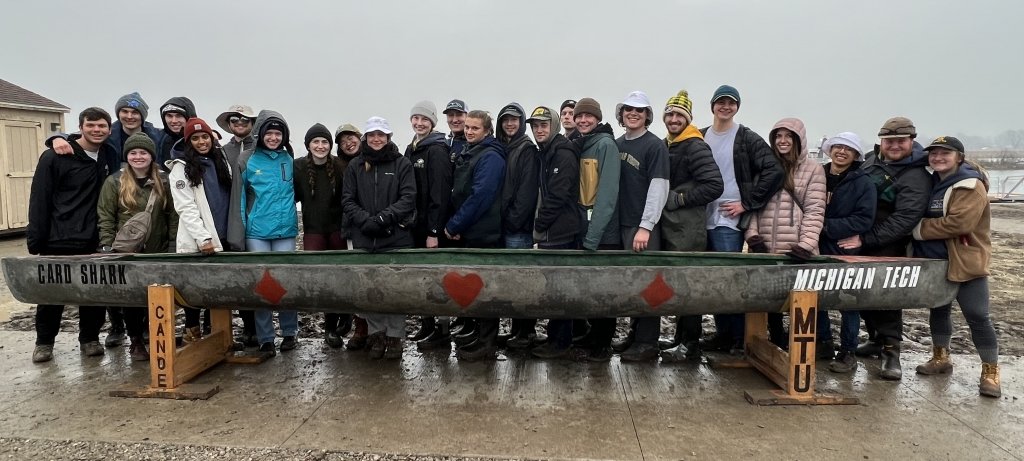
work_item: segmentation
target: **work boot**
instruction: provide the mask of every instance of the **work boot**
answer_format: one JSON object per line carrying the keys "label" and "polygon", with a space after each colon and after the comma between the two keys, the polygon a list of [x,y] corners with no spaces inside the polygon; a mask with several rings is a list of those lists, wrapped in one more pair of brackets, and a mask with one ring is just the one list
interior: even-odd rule
{"label": "work boot", "polygon": [[83,355],[92,357],[97,356],[104,356],[104,349],[102,345],[97,341],[91,341],[89,342],[81,343],[80,346],[81,352]]}
{"label": "work boot", "polygon": [[548,342],[535,347],[530,352],[535,357],[545,359],[559,359],[567,357],[569,354],[571,347],[560,347],[552,342]]}
{"label": "work boot", "polygon": [[622,338],[618,338],[613,340],[611,344],[611,349],[615,352],[622,353],[629,349],[633,346],[635,338],[635,330],[631,328],[626,336]]}
{"label": "work boot", "polygon": [[368,326],[365,320],[357,317],[353,320],[354,328],[354,332],[352,336],[348,341],[346,346],[348,350],[361,350],[367,346],[368,336]]}
{"label": "work boot", "polygon": [[454,336],[462,332],[463,327],[464,328],[472,322],[463,317],[457,317],[452,319],[449,326],[449,333]]}
{"label": "work boot", "polygon": [[332,349],[336,349],[340,348],[344,346],[344,341],[341,335],[336,331],[325,331],[325,344]]}
{"label": "work boot", "polygon": [[298,345],[297,341],[296,336],[284,336],[282,342],[279,347],[282,352],[287,351],[294,350]]}
{"label": "work boot", "polygon": [[902,372],[900,360],[900,350],[898,345],[884,345],[880,353],[881,361],[881,369],[879,375],[882,379],[891,380],[901,380],[902,376]]}
{"label": "work boot", "polygon": [[276,348],[274,343],[275,342],[272,341],[261,344],[258,351],[262,353],[268,353],[271,357],[276,356]]}
{"label": "work boot", "polygon": [[835,373],[848,373],[856,370],[858,364],[856,358],[854,351],[841,350],[829,365],[829,370]]}
{"label": "work boot", "polygon": [[857,347],[854,354],[858,357],[879,357],[882,349],[882,345],[880,342],[873,340],[867,340],[869,341]]}
{"label": "work boot", "polygon": [[402,337],[385,337],[386,346],[383,358],[388,359],[401,359],[403,354],[404,345]]}
{"label": "work boot", "polygon": [[983,363],[979,389],[980,394],[984,396],[996,398],[1001,397],[1001,390],[999,372],[999,368],[997,363]]}
{"label": "work boot", "polygon": [[182,339],[185,344],[190,344],[199,341],[203,337],[201,327],[199,326],[195,326],[191,327],[186,327],[183,332]]}
{"label": "work boot", "polygon": [[430,336],[433,332],[436,326],[435,317],[421,317],[420,321],[421,325],[419,329],[415,334],[411,334],[407,336],[407,339],[413,342],[418,342]]}
{"label": "work boot", "polygon": [[382,359],[387,347],[386,337],[383,331],[370,335],[367,339],[367,344],[369,356],[374,359]]}
{"label": "work boot", "polygon": [[620,361],[630,362],[649,361],[657,359],[660,351],[656,344],[640,343],[633,343],[631,346],[620,354]]}
{"label": "work boot", "polygon": [[53,358],[53,345],[36,345],[33,352],[32,357],[32,361],[35,363],[39,363],[51,361]]}
{"label": "work boot", "polygon": [[835,347],[833,341],[825,341],[816,343],[816,360],[832,360],[835,356]]}
{"label": "work boot", "polygon": [[140,337],[135,337],[130,340],[129,353],[132,361],[137,362],[148,361],[150,357],[145,340]]}
{"label": "work boot", "polygon": [[927,362],[916,367],[916,373],[926,375],[947,374],[952,372],[953,366],[949,353],[949,348],[940,346],[933,346],[933,356]]}
{"label": "work boot", "polygon": [[477,340],[465,346],[461,347],[455,352],[458,359],[466,361],[488,360],[492,360],[496,359],[496,353],[497,347],[485,340],[477,339]]}
{"label": "work boot", "polygon": [[105,347],[110,348],[122,346],[127,339],[126,333],[124,329],[118,328],[112,328],[106,337],[104,343]]}
{"label": "work boot", "polygon": [[447,324],[444,322],[440,322],[436,324],[431,335],[417,342],[416,343],[417,349],[421,351],[440,349],[441,348],[450,349],[451,345],[451,336],[449,332]]}

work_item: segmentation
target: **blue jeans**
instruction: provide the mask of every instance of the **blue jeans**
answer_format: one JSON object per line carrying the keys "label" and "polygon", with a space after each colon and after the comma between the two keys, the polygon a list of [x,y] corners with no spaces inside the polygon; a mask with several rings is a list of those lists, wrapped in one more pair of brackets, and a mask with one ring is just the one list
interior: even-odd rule
{"label": "blue jeans", "polygon": [[[856,348],[858,344],[858,338],[860,318],[859,311],[849,311],[845,310],[841,312],[841,320],[839,332],[840,336],[840,351],[853,352]],[[831,325],[829,315],[829,311],[823,309],[818,311],[817,328],[817,342],[820,343],[833,341],[831,330]]]}
{"label": "blue jeans", "polygon": [[[266,252],[295,251],[296,246],[295,237],[290,238],[272,239],[271,240],[247,238],[246,242],[247,250],[253,252]],[[254,311],[257,340],[261,345],[265,343],[273,343],[275,338],[275,332],[273,324],[273,311],[260,309]],[[298,315],[296,311],[279,311],[278,318],[283,336],[296,336],[298,328]]]}
{"label": "blue jeans", "polygon": [[[744,241],[742,231],[729,228],[724,226],[720,226],[707,231],[707,242],[709,251],[722,252],[741,252]],[[743,340],[745,325],[745,316],[742,314],[718,314],[714,316],[717,335],[727,334],[731,336],[735,342],[739,342]]]}
{"label": "blue jeans", "polygon": [[505,248],[510,249],[531,249],[534,243],[533,241],[532,234],[526,233],[519,233],[517,234],[508,234],[504,236],[504,240]]}

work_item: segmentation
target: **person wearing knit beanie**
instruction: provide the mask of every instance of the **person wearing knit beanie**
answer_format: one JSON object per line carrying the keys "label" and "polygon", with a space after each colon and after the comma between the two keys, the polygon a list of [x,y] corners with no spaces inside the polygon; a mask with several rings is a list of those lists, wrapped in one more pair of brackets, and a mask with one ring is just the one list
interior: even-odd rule
{"label": "person wearing knit beanie", "polygon": [[211,127],[203,120],[197,117],[192,117],[185,122],[183,139],[190,139],[192,135],[198,132],[204,132],[208,134],[214,139],[216,136]]}
{"label": "person wearing knit beanie", "polygon": [[418,115],[429,120],[431,124],[431,131],[437,124],[436,107],[433,102],[424,100],[416,103],[412,108],[410,112],[410,118]]}
{"label": "person wearing knit beanie", "polygon": [[577,104],[577,101],[572,99],[563,100],[559,110],[559,117],[562,128],[565,128],[566,136],[570,140],[574,138],[575,127],[574,116],[574,109]]}
{"label": "person wearing knit beanie", "polygon": [[678,113],[684,116],[687,124],[691,124],[693,120],[692,111],[692,102],[688,96],[688,92],[684,89],[679,91],[676,95],[670,98],[666,103],[664,114],[667,115],[670,113]]}
{"label": "person wearing knit beanie", "polygon": [[573,110],[574,118],[575,119],[581,114],[590,114],[597,118],[598,123],[599,122],[603,121],[603,116],[600,105],[597,101],[588,97],[578,100]]}
{"label": "person wearing knit beanie", "polygon": [[[137,111],[141,116],[140,125],[148,116],[148,105],[138,92],[135,92],[125,95],[118,99],[115,105],[115,113],[120,113],[121,109],[127,108]],[[121,118],[119,114],[118,116],[119,120]]]}
{"label": "person wearing knit beanie", "polygon": [[136,133],[128,137],[123,147],[124,157],[123,161],[126,161],[127,153],[134,149],[139,149],[139,148],[147,150],[155,159],[156,153],[156,146],[153,140],[148,135],[141,133]]}
{"label": "person wearing knit beanie", "polygon": [[310,149],[310,143],[317,138],[322,138],[326,140],[328,146],[327,150],[328,154],[333,147],[333,143],[330,131],[325,125],[316,122],[306,133],[304,139],[304,145],[308,151],[312,152]]}

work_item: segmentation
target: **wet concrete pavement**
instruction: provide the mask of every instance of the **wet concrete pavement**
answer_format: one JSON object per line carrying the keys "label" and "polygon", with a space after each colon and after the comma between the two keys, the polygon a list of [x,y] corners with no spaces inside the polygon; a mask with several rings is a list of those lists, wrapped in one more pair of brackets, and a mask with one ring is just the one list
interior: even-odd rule
{"label": "wet concrete pavement", "polygon": [[196,384],[218,384],[222,391],[207,401],[113,398],[107,392],[125,385],[145,386],[148,382],[148,363],[130,363],[126,348],[111,349],[102,359],[81,357],[73,334],[60,334],[53,363],[31,364],[33,333],[0,330],[0,414],[0,437],[316,449],[411,454],[532,458],[645,459],[1024,459],[1024,360],[1003,356],[1003,399],[978,397],[979,360],[972,356],[955,356],[956,369],[951,377],[915,377],[912,367],[927,358],[920,354],[904,356],[905,379],[897,384],[876,379],[877,360],[865,360],[854,375],[840,377],[825,371],[818,374],[819,391],[861,398],[860,406],[757,407],[745,402],[742,391],[774,388],[753,369],[714,369],[705,364],[608,363],[600,364],[534,360],[516,356],[489,363],[461,363],[446,354],[422,354],[410,348],[401,362],[374,361],[361,353],[325,349],[320,340],[304,339],[301,348],[259,365],[220,365],[197,378]]}

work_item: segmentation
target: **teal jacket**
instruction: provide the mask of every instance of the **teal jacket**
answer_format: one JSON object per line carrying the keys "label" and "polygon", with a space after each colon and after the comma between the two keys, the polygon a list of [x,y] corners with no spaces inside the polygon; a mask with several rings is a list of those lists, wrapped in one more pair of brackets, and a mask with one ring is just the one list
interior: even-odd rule
{"label": "teal jacket", "polygon": [[589,222],[586,228],[583,244],[585,249],[596,250],[600,244],[621,245],[617,205],[621,162],[619,158],[619,151],[613,137],[611,128],[606,123],[602,123],[591,133],[575,141],[581,150],[580,163],[580,204],[588,214]]}
{"label": "teal jacket", "polygon": [[284,150],[272,150],[257,148],[249,156],[240,157],[239,163],[244,166],[241,171],[240,178],[244,192],[240,195],[242,215],[246,238],[266,240],[297,237],[298,225],[293,182],[293,158]]}

